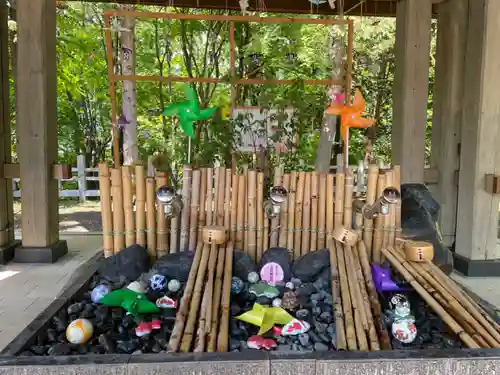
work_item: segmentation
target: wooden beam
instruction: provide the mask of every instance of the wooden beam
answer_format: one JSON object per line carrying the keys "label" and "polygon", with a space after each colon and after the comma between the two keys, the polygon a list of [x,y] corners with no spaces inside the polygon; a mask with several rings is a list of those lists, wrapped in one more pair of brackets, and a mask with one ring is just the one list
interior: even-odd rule
{"label": "wooden beam", "polygon": [[[57,155],[57,127],[52,124],[57,124],[56,108],[57,90],[56,67],[56,1],[40,0],[19,0],[17,4],[18,83],[17,125],[19,140],[18,152],[20,163],[22,218],[22,247],[39,249],[48,248],[59,242],[58,203],[58,190],[57,181],[52,178],[52,165],[56,163]],[[16,249],[16,261],[19,253]],[[22,261],[28,261],[25,257]]]}
{"label": "wooden beam", "polygon": [[[60,179],[68,179],[72,178],[72,166],[69,164],[53,164],[52,167],[52,178],[57,180]],[[0,174],[0,178],[7,179],[11,179],[20,178],[20,165],[16,163],[4,163],[3,166],[3,170]]]}
{"label": "wooden beam", "polygon": [[424,183],[425,143],[427,117],[430,42],[431,32],[431,0],[399,0],[398,5],[396,24],[396,40],[395,51],[396,65],[394,77],[393,97],[392,160],[394,164],[401,166],[401,183]]}

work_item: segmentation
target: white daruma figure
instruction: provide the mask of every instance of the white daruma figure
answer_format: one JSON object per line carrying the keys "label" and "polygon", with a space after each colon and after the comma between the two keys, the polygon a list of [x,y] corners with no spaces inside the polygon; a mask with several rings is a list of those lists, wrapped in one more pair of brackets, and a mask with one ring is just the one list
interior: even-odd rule
{"label": "white daruma figure", "polygon": [[89,320],[81,318],[82,319],[77,319],[71,322],[68,326],[66,330],[66,337],[68,341],[73,344],[83,344],[91,338],[93,334],[93,325]]}

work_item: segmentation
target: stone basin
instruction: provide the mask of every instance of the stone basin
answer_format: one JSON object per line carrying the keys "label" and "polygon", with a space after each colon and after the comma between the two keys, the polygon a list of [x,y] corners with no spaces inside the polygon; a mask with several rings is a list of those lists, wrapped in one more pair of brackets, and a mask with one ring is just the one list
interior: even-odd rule
{"label": "stone basin", "polygon": [[[264,375],[299,374],[338,375],[355,374],[409,374],[413,375],[428,374],[500,374],[500,349],[452,349],[388,351],[382,352],[340,352],[282,353],[258,351],[248,351],[237,353],[199,353],[173,354],[169,353],[132,355],[124,354],[94,354],[63,356],[19,356],[23,351],[33,343],[39,333],[46,329],[52,318],[57,312],[66,307],[73,296],[86,289],[97,268],[102,255],[97,255],[80,268],[71,284],[0,353],[0,375],[38,374],[112,374],[116,375],[129,374],[133,375],[146,374],[219,374]],[[494,316],[494,308],[485,301],[477,301]],[[477,300],[477,295],[470,295]]]}

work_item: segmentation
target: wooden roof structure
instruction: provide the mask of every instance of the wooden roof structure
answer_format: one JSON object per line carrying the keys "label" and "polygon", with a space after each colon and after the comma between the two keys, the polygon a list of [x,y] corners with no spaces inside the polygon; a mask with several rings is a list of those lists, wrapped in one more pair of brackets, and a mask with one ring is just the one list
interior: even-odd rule
{"label": "wooden roof structure", "polygon": [[[339,3],[343,0],[337,0],[337,8],[332,10],[326,0],[323,4],[315,5],[307,0],[249,0],[249,11],[263,10],[258,4],[263,3],[267,12],[281,13],[324,14],[338,14]],[[184,7],[190,8],[240,10],[239,0],[114,0],[114,2],[125,4],[131,4]],[[395,16],[397,0],[344,0],[344,13],[348,15],[385,16]],[[100,1],[98,0],[88,0],[91,1]]]}

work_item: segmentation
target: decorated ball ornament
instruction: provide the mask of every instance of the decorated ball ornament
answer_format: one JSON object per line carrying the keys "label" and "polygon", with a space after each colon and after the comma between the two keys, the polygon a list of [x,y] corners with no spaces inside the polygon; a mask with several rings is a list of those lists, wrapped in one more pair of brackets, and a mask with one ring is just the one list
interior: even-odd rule
{"label": "decorated ball ornament", "polygon": [[258,282],[260,279],[259,274],[256,272],[250,272],[247,277],[248,281],[249,282],[253,284]]}
{"label": "decorated ball ornament", "polygon": [[173,279],[169,281],[167,287],[168,291],[174,293],[180,290],[181,286],[181,285],[180,281],[176,279]]}
{"label": "decorated ball ornament", "polygon": [[282,303],[282,300],[279,298],[275,298],[272,302],[272,306],[277,307],[281,307]]}
{"label": "decorated ball ornament", "polygon": [[395,338],[399,341],[405,344],[408,344],[413,342],[417,336],[417,329],[414,322],[410,320],[397,320],[392,325],[392,333]]}
{"label": "decorated ball ornament", "polygon": [[164,290],[167,284],[167,281],[165,276],[160,274],[155,274],[149,279],[149,283],[150,287],[153,291],[160,291]]}
{"label": "decorated ball ornament", "polygon": [[89,340],[92,336],[94,331],[92,323],[89,320],[81,318],[82,319],[77,319],[71,322],[68,326],[66,330],[66,337],[68,341],[72,344],[83,344]]}
{"label": "decorated ball ornament", "polygon": [[241,293],[244,288],[244,283],[240,278],[236,277],[232,277],[231,284],[231,293],[233,294],[237,294]]}
{"label": "decorated ball ornament", "polygon": [[91,295],[91,299],[93,303],[98,303],[101,298],[102,298],[110,292],[110,288],[107,285],[103,284],[99,284],[92,290]]}

